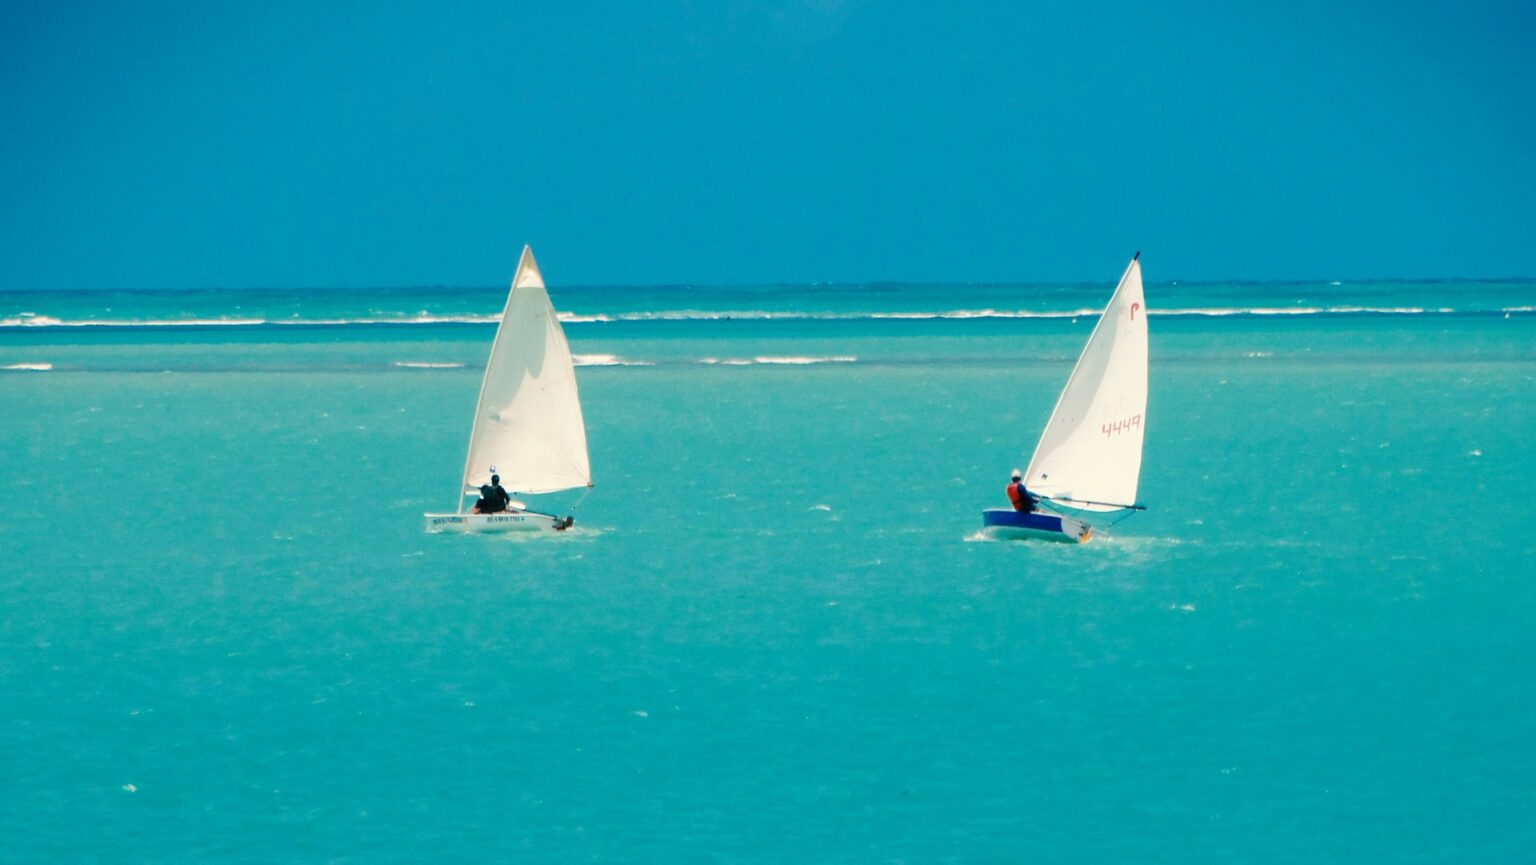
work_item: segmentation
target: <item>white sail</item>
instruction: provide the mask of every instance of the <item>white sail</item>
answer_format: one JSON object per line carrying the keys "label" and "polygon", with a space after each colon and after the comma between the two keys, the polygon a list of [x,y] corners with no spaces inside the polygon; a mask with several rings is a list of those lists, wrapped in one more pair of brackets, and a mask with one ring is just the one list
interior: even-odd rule
{"label": "white sail", "polygon": [[1133,258],[1089,339],[1051,415],[1024,476],[1027,489],[1081,510],[1107,511],[1135,503],[1145,434],[1148,384],[1148,337],[1140,262]]}
{"label": "white sail", "polygon": [[524,247],[487,365],[476,411],[463,478],[463,492],[473,492],[488,481],[494,469],[509,492],[535,494],[591,485],[585,430],[570,351],[530,249]]}

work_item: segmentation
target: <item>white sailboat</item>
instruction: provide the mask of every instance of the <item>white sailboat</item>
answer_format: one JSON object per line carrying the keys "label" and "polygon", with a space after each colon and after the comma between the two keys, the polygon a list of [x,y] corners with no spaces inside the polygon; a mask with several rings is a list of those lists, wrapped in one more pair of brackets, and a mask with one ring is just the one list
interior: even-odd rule
{"label": "white sailboat", "polygon": [[535,495],[592,486],[586,437],[571,353],[530,248],[524,247],[484,373],[459,492],[457,513],[425,513],[427,532],[454,532],[561,531],[570,527],[574,518],[536,512],[516,501],[504,512],[489,514],[466,512],[466,497],[479,495],[479,488],[497,474],[511,494]]}
{"label": "white sailboat", "polygon": [[1059,506],[1077,514],[991,509],[983,511],[984,526],[996,535],[1081,542],[1091,539],[1093,528],[1084,513],[1108,513],[1143,507],[1135,503],[1145,435],[1148,385],[1148,336],[1139,251],[1129,264],[1066,383],[1023,476],[1025,488],[1053,511]]}

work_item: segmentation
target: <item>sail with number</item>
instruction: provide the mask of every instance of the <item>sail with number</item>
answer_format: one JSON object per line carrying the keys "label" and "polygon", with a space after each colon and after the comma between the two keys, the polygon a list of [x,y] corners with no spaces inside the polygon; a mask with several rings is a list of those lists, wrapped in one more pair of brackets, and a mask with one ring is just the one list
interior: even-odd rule
{"label": "sail with number", "polygon": [[[592,485],[585,430],[571,354],[530,248],[524,247],[484,374],[463,475],[463,494],[473,493],[498,472],[504,487],[515,493],[538,494]],[[461,494],[459,512],[464,510]]]}
{"label": "sail with number", "polygon": [[1148,384],[1148,336],[1139,252],[1125,271],[1060,396],[1024,475],[1028,490],[1079,510],[1110,511],[1135,504],[1146,424]]}

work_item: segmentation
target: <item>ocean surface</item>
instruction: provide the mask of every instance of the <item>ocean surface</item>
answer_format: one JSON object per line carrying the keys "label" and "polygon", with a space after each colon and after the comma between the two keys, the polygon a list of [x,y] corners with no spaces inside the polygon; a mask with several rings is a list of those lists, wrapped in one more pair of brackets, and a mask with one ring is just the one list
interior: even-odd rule
{"label": "ocean surface", "polygon": [[978,533],[981,509],[1003,505],[1009,470],[1023,465],[1114,280],[1082,285],[562,287],[552,267],[550,288],[578,362],[596,489],[540,501],[578,518],[568,535],[490,538],[424,534],[421,513],[453,507],[477,389],[505,288],[0,292],[0,862],[309,863],[1530,862],[1536,845],[1536,282],[1149,284],[1151,392],[1140,500],[1149,507],[1081,547],[989,540]]}

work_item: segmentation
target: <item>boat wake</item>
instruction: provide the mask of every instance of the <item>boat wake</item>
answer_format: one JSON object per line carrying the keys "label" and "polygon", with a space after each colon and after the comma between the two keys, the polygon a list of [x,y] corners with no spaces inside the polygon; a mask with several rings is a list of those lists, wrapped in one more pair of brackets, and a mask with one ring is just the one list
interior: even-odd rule
{"label": "boat wake", "polygon": [[583,526],[579,523],[559,532],[539,531],[518,531],[488,534],[463,533],[462,537],[472,538],[500,543],[523,544],[541,544],[557,540],[563,543],[594,540],[606,533],[604,528],[592,526]]}

